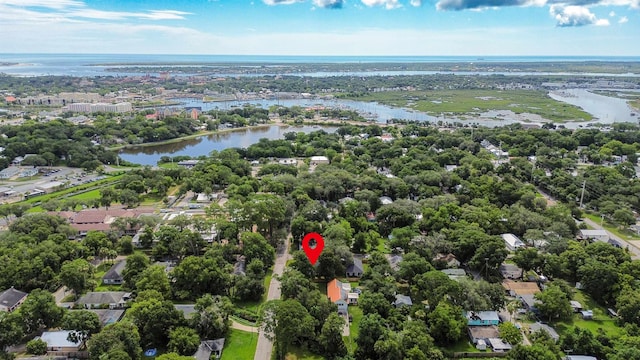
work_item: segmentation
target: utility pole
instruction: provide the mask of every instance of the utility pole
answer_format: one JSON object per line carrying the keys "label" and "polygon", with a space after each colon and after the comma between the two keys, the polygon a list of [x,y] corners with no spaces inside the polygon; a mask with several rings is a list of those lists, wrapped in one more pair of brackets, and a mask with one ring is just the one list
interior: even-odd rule
{"label": "utility pole", "polygon": [[579,208],[583,208],[583,201],[584,195],[586,184],[586,180],[583,181],[583,182],[581,194]]}

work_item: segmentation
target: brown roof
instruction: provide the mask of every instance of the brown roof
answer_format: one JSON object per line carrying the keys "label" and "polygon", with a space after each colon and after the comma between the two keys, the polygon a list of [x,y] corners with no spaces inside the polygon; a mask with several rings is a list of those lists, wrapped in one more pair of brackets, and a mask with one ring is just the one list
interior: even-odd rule
{"label": "brown roof", "polygon": [[505,290],[513,291],[517,295],[531,295],[540,292],[540,288],[538,286],[535,282],[518,282],[511,280],[506,280],[502,281],[502,285]]}
{"label": "brown roof", "polygon": [[327,294],[331,301],[335,302],[342,299],[341,288],[341,283],[336,279],[334,279],[328,283],[327,284]]}
{"label": "brown roof", "polygon": [[90,224],[103,223],[107,215],[106,210],[94,209],[86,209],[88,210],[83,210],[77,213],[73,220],[73,223],[78,224]]}
{"label": "brown roof", "polygon": [[469,326],[468,329],[469,333],[472,338],[478,339],[499,338],[499,331],[497,326],[492,325],[490,326]]}

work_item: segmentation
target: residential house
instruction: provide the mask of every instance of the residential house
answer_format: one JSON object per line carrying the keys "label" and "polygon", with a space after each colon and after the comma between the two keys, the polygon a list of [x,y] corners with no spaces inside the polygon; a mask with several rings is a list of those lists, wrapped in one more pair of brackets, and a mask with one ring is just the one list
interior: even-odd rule
{"label": "residential house", "polygon": [[606,230],[597,230],[581,229],[579,234],[582,239],[589,240],[599,241],[604,242],[608,242],[610,238],[610,237]]}
{"label": "residential house", "polygon": [[472,326],[468,327],[468,332],[470,339],[473,344],[477,344],[479,340],[482,340],[489,344],[489,339],[494,338],[499,338],[499,331],[498,326],[492,325],[490,326]]}
{"label": "residential house", "polygon": [[312,156],[310,159],[310,161],[311,165],[328,164],[330,163],[329,158],[325,156]]}
{"label": "residential house", "polygon": [[178,166],[179,166],[190,169],[191,168],[195,167],[200,161],[201,160],[184,160],[179,162],[178,161]]}
{"label": "residential house", "polygon": [[112,291],[108,292],[89,292],[82,296],[77,302],[77,304],[81,305],[88,309],[97,308],[122,309],[126,307],[126,303],[131,297],[131,293],[119,291]]}
{"label": "residential house", "polygon": [[593,356],[581,355],[569,355],[564,359],[569,360],[598,360],[597,358]]}
{"label": "residential house", "polygon": [[347,295],[347,304],[350,305],[358,305],[359,295],[361,294],[353,292],[349,292]]}
{"label": "residential house", "polygon": [[504,279],[518,279],[522,276],[523,270],[517,266],[512,264],[502,263],[500,266],[500,272]]}
{"label": "residential house", "polygon": [[441,262],[445,263],[448,268],[457,268],[461,265],[460,261],[457,260],[456,256],[450,253],[448,254],[437,254],[436,258],[431,259],[435,262]]}
{"label": "residential house", "polygon": [[450,279],[458,281],[458,280],[467,278],[466,270],[462,269],[444,269],[440,271],[446,274]]}
{"label": "residential house", "polygon": [[381,204],[384,205],[389,205],[393,203],[393,201],[390,197],[386,196],[381,196],[379,199]]}
{"label": "residential house", "polygon": [[364,270],[363,269],[363,264],[361,255],[354,255],[353,258],[353,264],[349,265],[346,270],[346,276],[349,277],[356,278],[360,278],[363,274]]}
{"label": "residential house", "polygon": [[393,303],[393,305],[397,308],[399,308],[405,306],[411,306],[413,305],[412,300],[410,296],[400,294],[396,294],[396,299]]}
{"label": "residential house", "polygon": [[555,330],[554,328],[546,324],[540,323],[541,322],[537,322],[535,323],[529,324],[529,329],[530,333],[534,333],[540,331],[544,331],[548,333],[552,339],[556,342],[558,341],[560,336],[559,335]]}
{"label": "residential house", "polygon": [[[341,282],[336,279],[332,279],[327,285],[327,295],[331,301],[337,305],[339,314],[347,314],[347,309],[349,302],[349,294],[352,293],[350,284]],[[356,303],[358,298],[355,298]]]}
{"label": "residential house", "polygon": [[102,279],[103,284],[110,285],[121,285],[123,282],[123,278],[122,274],[124,269],[126,265],[126,260],[122,260],[113,265],[105,274]]}
{"label": "residential house", "polygon": [[537,301],[534,294],[522,294],[524,295],[519,295],[518,298],[522,303],[525,308],[529,311],[536,313],[538,312],[538,310],[535,305]]}
{"label": "residential house", "polygon": [[11,312],[17,309],[26,299],[28,294],[24,292],[17,290],[13,287],[12,287],[0,293],[0,311]]}
{"label": "residential house", "polygon": [[399,269],[399,265],[403,258],[403,256],[399,254],[387,254],[386,256],[392,270],[394,271],[398,271]]}
{"label": "residential house", "polygon": [[469,311],[464,313],[467,320],[467,326],[486,326],[495,325],[497,326],[500,322],[498,312],[494,311]]}
{"label": "residential house", "polygon": [[574,313],[581,312],[582,310],[582,306],[580,302],[573,300],[571,300],[570,303]]}
{"label": "residential house", "polygon": [[224,347],[225,342],[225,338],[221,338],[219,339],[202,341],[197,351],[193,356],[197,360],[203,360],[218,359],[221,357],[222,351]]}
{"label": "residential house", "polygon": [[459,166],[455,165],[445,165],[445,169],[447,172],[451,172],[455,170]]}
{"label": "residential house", "polygon": [[56,352],[77,352],[81,348],[83,344],[79,341],[74,342],[68,340],[68,338],[70,331],[66,330],[59,331],[43,332],[39,339],[47,343],[47,351]]}
{"label": "residential house", "polygon": [[286,158],[284,159],[279,159],[278,162],[279,165],[292,166],[296,166],[297,164],[297,160],[293,158]]}
{"label": "residential house", "polygon": [[494,352],[506,352],[512,349],[511,345],[505,342],[500,338],[490,338],[489,340],[489,344]]}
{"label": "residential house", "polygon": [[523,282],[506,279],[502,283],[503,287],[509,296],[517,297],[523,295],[532,295],[541,291],[537,283],[533,282]]}
{"label": "residential house", "polygon": [[518,248],[526,246],[525,245],[517,236],[513,234],[507,233],[508,234],[503,234],[501,235],[505,243],[506,249],[510,251],[514,251]]}

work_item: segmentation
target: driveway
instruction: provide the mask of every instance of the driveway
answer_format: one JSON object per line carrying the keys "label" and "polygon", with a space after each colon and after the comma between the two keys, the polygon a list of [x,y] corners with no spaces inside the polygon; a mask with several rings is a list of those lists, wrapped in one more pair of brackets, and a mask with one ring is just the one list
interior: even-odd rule
{"label": "driveway", "polygon": [[[291,238],[291,234],[289,234],[284,245],[278,247],[272,278],[270,284],[267,297],[267,301],[281,299],[281,294],[280,283],[276,278],[277,276],[281,276],[284,270],[287,261],[290,257],[289,253],[289,249]],[[264,330],[260,328],[258,340],[254,360],[271,360],[271,357],[273,348],[273,344],[265,335]]]}

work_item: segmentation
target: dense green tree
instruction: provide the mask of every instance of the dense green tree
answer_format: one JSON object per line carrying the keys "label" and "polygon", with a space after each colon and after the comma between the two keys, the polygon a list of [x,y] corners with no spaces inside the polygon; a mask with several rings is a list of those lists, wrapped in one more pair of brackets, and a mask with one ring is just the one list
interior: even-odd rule
{"label": "dense green tree", "polygon": [[170,284],[167,275],[163,266],[159,265],[152,265],[143,270],[139,275],[135,284],[135,288],[138,293],[147,290],[155,290],[161,293],[164,298],[169,298],[171,294]]}
{"label": "dense green tree", "polygon": [[462,310],[458,307],[450,304],[445,301],[438,302],[438,304],[428,316],[429,330],[437,344],[444,345],[453,343],[459,340],[464,336],[467,322],[462,314]]}
{"label": "dense green tree", "polygon": [[230,276],[227,270],[221,268],[219,263],[214,259],[207,257],[203,258],[192,256],[187,256],[171,273],[172,288],[175,297],[179,299],[195,299],[207,293],[222,295],[226,294],[230,281]]}
{"label": "dense green tree", "polygon": [[51,293],[38,289],[31,292],[18,311],[22,317],[25,333],[29,334],[45,328],[53,328],[58,326],[64,314],[65,310],[57,306],[55,299]]}
{"label": "dense green tree", "polygon": [[323,349],[322,353],[329,359],[333,359],[341,357],[347,354],[347,349],[342,337],[342,332],[345,320],[336,313],[331,313],[323,325],[318,340]]}
{"label": "dense green tree", "polygon": [[267,303],[262,311],[261,325],[264,329],[268,337],[275,341],[275,353],[277,358],[284,359],[289,347],[311,336],[314,334],[315,320],[301,304],[296,300],[289,299],[282,301],[272,301]]}
{"label": "dense green tree", "polygon": [[37,355],[43,355],[47,353],[47,348],[48,346],[46,342],[40,339],[35,339],[28,341],[26,345],[27,352],[30,354]]}
{"label": "dense green tree", "polygon": [[255,259],[261,260],[265,267],[268,268],[274,264],[275,250],[267,241],[263,236],[257,233],[245,232],[240,235],[243,253],[246,258],[246,262],[249,263]]}
{"label": "dense green tree", "polygon": [[0,312],[0,355],[5,351],[7,347],[19,343],[23,335],[23,331],[21,322],[22,320],[19,314],[15,312],[13,313],[4,312]]}
{"label": "dense green tree", "polygon": [[508,359],[513,360],[560,360],[561,356],[548,348],[541,345],[535,344],[531,346],[527,346],[519,344],[512,349],[508,354]]}
{"label": "dense green tree", "polygon": [[70,341],[83,343],[93,334],[97,333],[101,330],[102,325],[98,316],[96,313],[86,310],[76,310],[72,311],[67,311],[64,315],[61,322],[61,328],[70,331],[69,338]]}
{"label": "dense green tree", "polygon": [[147,346],[159,346],[167,343],[169,332],[183,321],[183,316],[173,305],[170,301],[159,299],[154,296],[153,298],[147,298],[143,300],[137,299],[132,306],[127,312],[127,315],[141,332],[141,343]]}
{"label": "dense green tree", "polygon": [[92,288],[96,285],[93,279],[93,274],[94,270],[93,266],[83,259],[78,259],[66,262],[61,266],[59,277],[62,284],[73,291],[76,297],[78,297],[87,290],[94,289]]}
{"label": "dense green tree", "polygon": [[498,325],[499,328],[500,338],[506,342],[512,345],[516,345],[521,343],[523,339],[522,331],[511,322],[504,322]]}
{"label": "dense green tree", "polygon": [[535,294],[535,299],[539,301],[536,306],[540,313],[550,321],[553,319],[561,319],[559,320],[570,318],[572,314],[572,308],[570,302],[570,300],[560,287],[551,284],[542,292]]}
{"label": "dense green tree", "polygon": [[193,355],[197,350],[200,344],[200,339],[197,332],[194,329],[186,327],[177,327],[169,332],[169,341],[167,345],[169,351],[177,353],[181,355]]}
{"label": "dense green tree", "polygon": [[122,351],[128,355],[130,359],[135,360],[141,359],[142,353],[142,349],[140,346],[140,337],[138,329],[132,322],[125,320],[107,326],[100,332],[91,336],[87,344],[90,360],[99,360],[104,356],[113,360],[112,352]]}
{"label": "dense green tree", "polygon": [[124,287],[127,289],[134,290],[136,283],[139,279],[140,276],[149,265],[150,263],[149,258],[145,254],[140,252],[136,252],[128,257],[122,274],[124,282]]}
{"label": "dense green tree", "polygon": [[233,305],[228,298],[219,296],[214,296],[207,294],[197,300],[195,308],[196,311],[191,320],[191,324],[193,327],[203,339],[214,339],[226,336],[230,325],[230,317],[233,312]]}

